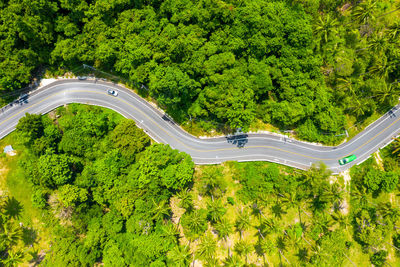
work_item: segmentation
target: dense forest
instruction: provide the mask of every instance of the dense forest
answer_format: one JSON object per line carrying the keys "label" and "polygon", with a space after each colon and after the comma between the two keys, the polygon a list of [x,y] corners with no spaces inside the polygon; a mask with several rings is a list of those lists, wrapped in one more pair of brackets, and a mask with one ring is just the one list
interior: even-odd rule
{"label": "dense forest", "polygon": [[152,1],[130,0],[69,1],[53,0],[43,1],[1,0],[0,5],[0,91],[3,95],[26,85],[38,70],[46,69],[58,73],[70,71],[84,63],[126,78],[132,82],[146,84],[150,95],[179,122],[197,120],[202,128],[210,130],[222,122],[233,130],[240,128],[245,131],[258,120],[272,124],[282,129],[296,129],[297,136],[306,140],[332,143],[341,139],[345,129],[397,103],[399,87],[398,80],[400,72],[400,36],[399,1],[391,0],[346,1],[342,0],[277,0],[223,1],[203,0],[199,1],[183,0]]}
{"label": "dense forest", "polygon": [[380,156],[372,158],[343,175],[334,176],[322,165],[314,166],[305,172],[272,163],[254,162],[244,163],[230,162],[220,165],[195,167],[189,156],[172,149],[168,145],[154,144],[134,123],[111,111],[96,107],[73,104],[56,110],[45,116],[29,115],[20,120],[16,131],[5,139],[16,147],[18,156],[0,157],[0,172],[4,163],[12,169],[7,176],[6,186],[0,181],[0,236],[0,265],[11,266],[28,262],[45,266],[159,266],[368,266],[397,266],[400,261],[400,205],[399,201],[400,139],[380,152]]}

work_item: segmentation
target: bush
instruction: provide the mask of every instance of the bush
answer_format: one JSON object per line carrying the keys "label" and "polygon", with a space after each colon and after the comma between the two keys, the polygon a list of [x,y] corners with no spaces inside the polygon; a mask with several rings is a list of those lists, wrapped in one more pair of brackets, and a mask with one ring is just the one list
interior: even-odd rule
{"label": "bush", "polygon": [[227,202],[231,205],[235,205],[235,202],[233,197],[227,197]]}

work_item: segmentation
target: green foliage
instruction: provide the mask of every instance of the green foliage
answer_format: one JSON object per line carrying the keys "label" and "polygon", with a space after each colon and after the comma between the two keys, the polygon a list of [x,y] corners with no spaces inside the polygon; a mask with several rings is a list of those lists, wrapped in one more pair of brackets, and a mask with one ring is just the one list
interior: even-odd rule
{"label": "green foliage", "polygon": [[136,127],[135,122],[130,120],[125,120],[116,126],[114,130],[111,133],[110,138],[113,143],[113,147],[120,149],[122,155],[129,159],[134,159],[135,154],[144,150],[150,143],[150,139],[143,131]]}
{"label": "green foliage", "polygon": [[[191,184],[193,177],[194,165],[189,156],[162,144],[150,145],[150,139],[130,121],[117,118],[112,114],[100,108],[76,105],[72,105],[57,111],[61,116],[57,118],[58,125],[47,117],[28,116],[19,126],[19,131],[27,133],[30,141],[24,144],[30,148],[27,155],[21,158],[19,165],[33,189],[32,200],[33,205],[41,209],[44,221],[51,231],[52,241],[56,243],[43,261],[44,266],[93,266],[97,261],[112,266],[130,265],[135,266],[164,266],[171,251],[178,245],[175,225],[170,222],[171,213],[169,205],[169,198],[178,191],[189,193],[187,186]],[[205,231],[207,224],[207,211],[199,212],[203,219],[198,235]],[[193,205],[190,197],[185,200],[187,210],[191,212]],[[38,130],[32,131],[25,125],[31,120]],[[59,224],[67,220],[68,224]]]}
{"label": "green foliage", "polygon": [[74,206],[78,203],[81,202],[85,202],[87,199],[87,194],[88,194],[86,189],[77,187],[77,186],[69,184],[67,184],[60,187],[59,188],[58,193],[58,197],[62,205],[67,208],[67,207]]}
{"label": "green foliage", "polygon": [[384,266],[386,262],[386,257],[388,256],[388,252],[384,250],[381,250],[373,254],[370,258],[371,263],[378,267]]}
{"label": "green foliage", "polygon": [[129,176],[134,186],[140,189],[148,188],[154,190],[160,185],[168,189],[175,190],[182,189],[191,182],[194,170],[194,165],[189,155],[177,151],[172,149],[167,145],[156,144],[149,147],[138,156],[138,160],[132,168]]}
{"label": "green foliage", "polygon": [[42,156],[38,160],[38,166],[37,164],[38,172],[38,177],[34,180],[34,184],[43,186],[49,188],[54,188],[65,184],[72,181],[72,173],[71,169],[72,161],[67,155],[63,154],[58,155],[56,154],[47,154]]}

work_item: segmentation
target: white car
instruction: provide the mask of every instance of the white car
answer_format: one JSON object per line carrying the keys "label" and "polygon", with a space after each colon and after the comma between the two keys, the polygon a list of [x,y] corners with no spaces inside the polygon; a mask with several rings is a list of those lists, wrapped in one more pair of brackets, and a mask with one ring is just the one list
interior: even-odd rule
{"label": "white car", "polygon": [[113,90],[109,89],[111,90],[107,90],[107,92],[108,94],[113,96],[116,97],[118,96],[118,91]]}

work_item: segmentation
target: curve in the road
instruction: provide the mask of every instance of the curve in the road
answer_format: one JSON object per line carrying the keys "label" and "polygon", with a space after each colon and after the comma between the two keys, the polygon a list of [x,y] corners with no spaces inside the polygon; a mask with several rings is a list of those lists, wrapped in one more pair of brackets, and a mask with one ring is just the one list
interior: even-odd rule
{"label": "curve in the road", "polygon": [[[0,110],[0,139],[14,130],[20,118],[29,113],[44,114],[60,106],[71,103],[80,103],[100,106],[112,109],[127,118],[135,120],[138,126],[157,142],[168,144],[172,147],[190,154],[196,164],[215,164],[230,160],[245,161],[270,161],[302,169],[307,169],[314,163],[322,161],[336,174],[365,160],[375,151],[391,142],[393,137],[399,132],[400,124],[400,110],[397,106],[369,126],[362,132],[348,142],[335,147],[322,146],[295,140],[280,135],[266,134],[252,134],[214,138],[200,139],[188,134],[175,123],[164,113],[130,90],[114,84],[96,81],[69,80],[57,81],[32,92],[24,103],[15,103]],[[351,154],[357,155],[357,160],[347,165],[340,166],[337,160]],[[107,94],[108,88],[118,90],[118,98]]]}

